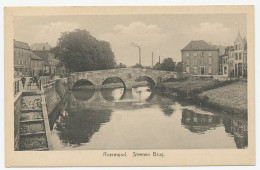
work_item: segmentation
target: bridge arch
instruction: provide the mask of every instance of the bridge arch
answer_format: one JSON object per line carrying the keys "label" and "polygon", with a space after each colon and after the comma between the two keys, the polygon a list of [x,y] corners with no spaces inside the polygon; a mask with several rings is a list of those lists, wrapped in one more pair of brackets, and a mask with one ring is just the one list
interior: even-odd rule
{"label": "bridge arch", "polygon": [[151,88],[154,88],[156,84],[156,81],[152,78],[149,76],[144,75],[142,76],[138,76],[135,80],[135,81],[146,80]]}
{"label": "bridge arch", "polygon": [[[121,77],[117,76],[110,76],[106,78],[105,78],[102,83],[101,85],[105,85],[108,81],[108,83],[111,82],[112,83],[117,81],[115,80],[117,80],[123,84],[124,89],[126,89],[126,83],[125,82]],[[109,81],[109,79],[111,80],[113,81]]]}
{"label": "bridge arch", "polygon": [[95,87],[94,83],[91,81],[87,79],[80,79],[78,80],[72,84],[72,90],[81,89],[79,88],[84,88],[85,87],[86,89],[87,85],[90,89],[94,89]]}

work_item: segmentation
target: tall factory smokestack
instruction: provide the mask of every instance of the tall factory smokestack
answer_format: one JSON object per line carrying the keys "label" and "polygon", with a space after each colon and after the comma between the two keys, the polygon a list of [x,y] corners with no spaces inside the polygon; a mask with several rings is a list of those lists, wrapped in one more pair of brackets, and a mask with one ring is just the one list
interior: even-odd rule
{"label": "tall factory smokestack", "polygon": [[153,66],[153,61],[154,63],[153,58],[153,51],[152,54],[152,68]]}
{"label": "tall factory smokestack", "polygon": [[141,66],[141,47],[135,43],[132,43],[133,46],[138,48],[139,50],[139,63]]}
{"label": "tall factory smokestack", "polygon": [[141,50],[140,46],[138,46],[139,50],[139,63],[141,66]]}

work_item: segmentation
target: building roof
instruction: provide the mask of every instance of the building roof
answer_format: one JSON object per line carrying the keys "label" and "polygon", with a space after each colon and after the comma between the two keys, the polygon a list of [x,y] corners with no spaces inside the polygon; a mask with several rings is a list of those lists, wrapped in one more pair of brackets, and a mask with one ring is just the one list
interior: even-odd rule
{"label": "building roof", "polygon": [[20,48],[21,49],[30,50],[30,48],[28,44],[28,43],[23,42],[14,40],[14,48]]}
{"label": "building roof", "polygon": [[31,56],[31,60],[42,60],[43,61],[41,58],[33,53],[31,53],[30,58]]}
{"label": "building roof", "polygon": [[52,48],[47,42],[45,43],[36,43],[32,45],[31,44],[31,49],[34,51],[50,51],[51,47]]}
{"label": "building roof", "polygon": [[43,61],[44,59],[44,61],[49,62],[49,57],[53,57],[50,55],[54,55],[50,52],[48,51],[33,51],[33,53],[40,57],[40,59],[41,57]]}
{"label": "building roof", "polygon": [[180,51],[216,51],[219,49],[215,47],[206,42],[207,41],[201,40],[197,40],[195,41],[191,41]]}
{"label": "building roof", "polygon": [[212,45],[216,48],[219,49],[219,56],[221,56],[225,55],[225,53],[227,46],[217,45]]}

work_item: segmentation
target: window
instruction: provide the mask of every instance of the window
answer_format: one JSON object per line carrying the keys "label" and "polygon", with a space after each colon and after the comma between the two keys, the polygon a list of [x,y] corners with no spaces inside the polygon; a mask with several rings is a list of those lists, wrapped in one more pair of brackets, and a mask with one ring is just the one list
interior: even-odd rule
{"label": "window", "polygon": [[208,72],[210,74],[212,74],[212,67],[209,67]]}
{"label": "window", "polygon": [[204,55],[204,53],[202,51],[200,55],[202,58]]}
{"label": "window", "polygon": [[189,57],[189,53],[186,53],[186,57]]}
{"label": "window", "polygon": [[238,54],[236,52],[235,55],[236,60],[238,60]]}
{"label": "window", "polygon": [[201,65],[204,65],[204,59],[201,59]]}
{"label": "window", "polygon": [[189,59],[187,59],[186,62],[187,65],[189,65]]}
{"label": "window", "polygon": [[212,54],[213,53],[208,53],[208,57],[209,55],[211,58]]}
{"label": "window", "polygon": [[239,54],[239,60],[241,60],[242,59],[241,54],[240,52]]}
{"label": "window", "polygon": [[186,72],[189,73],[190,73],[190,71],[189,66],[186,66]]}
{"label": "window", "polygon": [[212,64],[212,58],[210,56],[209,60],[209,64]]}
{"label": "window", "polygon": [[194,63],[192,64],[197,65],[197,58],[194,58]]}
{"label": "window", "polygon": [[239,49],[241,50],[242,49],[242,45],[240,43],[239,45]]}
{"label": "window", "polygon": [[194,67],[194,73],[197,74],[197,67]]}
{"label": "window", "polygon": [[199,54],[195,53],[194,52],[194,56],[197,56]]}

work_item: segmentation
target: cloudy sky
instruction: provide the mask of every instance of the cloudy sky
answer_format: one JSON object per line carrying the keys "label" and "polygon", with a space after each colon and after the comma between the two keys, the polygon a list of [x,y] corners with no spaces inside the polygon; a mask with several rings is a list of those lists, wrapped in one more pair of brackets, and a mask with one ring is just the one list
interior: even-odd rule
{"label": "cloudy sky", "polygon": [[26,42],[30,45],[41,42],[48,42],[50,45],[55,46],[59,37],[60,37],[61,32],[72,31],[78,28],[87,30],[95,37],[100,40],[104,40],[109,41],[118,63],[122,62],[129,66],[136,64],[138,61],[138,49],[130,44],[135,43],[141,46],[142,58],[142,65],[151,65],[152,59],[152,51],[154,54],[154,61],[158,61],[159,54],[163,60],[163,58],[171,57],[175,61],[181,61],[181,49],[185,47],[191,40],[204,40],[216,45],[232,45],[239,30],[242,36],[246,36],[246,15],[242,14],[216,14],[201,15],[197,14],[187,15],[121,15],[99,16],[48,16],[15,17],[15,30],[14,35],[16,40]]}

